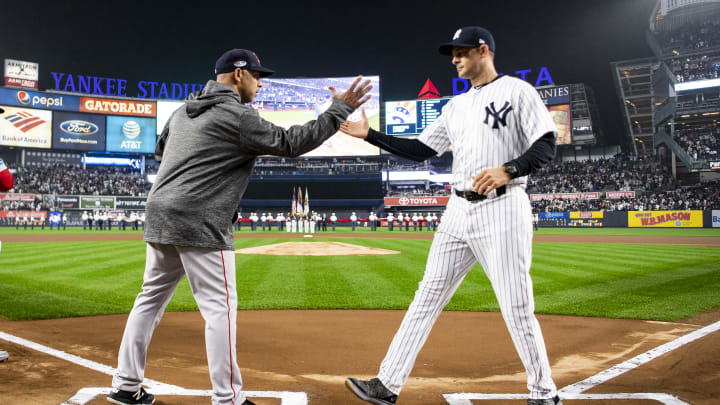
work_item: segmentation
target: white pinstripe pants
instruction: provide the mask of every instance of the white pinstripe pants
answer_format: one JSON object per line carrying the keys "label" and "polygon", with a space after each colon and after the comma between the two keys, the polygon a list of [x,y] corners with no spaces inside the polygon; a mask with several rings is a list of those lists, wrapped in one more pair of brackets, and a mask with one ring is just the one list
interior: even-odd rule
{"label": "white pinstripe pants", "polygon": [[528,377],[527,384],[531,398],[550,398],[556,394],[542,333],[534,314],[534,303],[532,283],[529,273],[532,254],[532,231],[531,210],[527,194],[520,186],[512,186],[504,196],[479,202],[470,202],[454,195],[450,199],[447,210],[434,239],[429,253],[424,277],[380,367],[378,377],[388,389],[398,395],[407,380],[416,359],[442,309],[449,301],[470,269],[476,262],[480,262],[493,287],[505,322]]}
{"label": "white pinstripe pants", "polygon": [[215,249],[173,246],[148,242],[145,270],[142,291],[138,295],[128,318],[118,356],[118,368],[113,380],[113,387],[127,391],[137,391],[144,378],[147,350],[154,330],[158,324],[178,284],[186,273],[194,296],[205,322],[205,338],[210,378],[213,388],[212,405],[241,404],[245,399],[241,391],[242,379],[236,360],[236,323],[237,301],[234,252]]}

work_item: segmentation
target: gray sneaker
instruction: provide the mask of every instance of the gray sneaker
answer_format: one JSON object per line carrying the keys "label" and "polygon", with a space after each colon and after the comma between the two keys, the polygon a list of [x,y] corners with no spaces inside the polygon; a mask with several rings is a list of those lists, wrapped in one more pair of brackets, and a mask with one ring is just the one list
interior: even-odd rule
{"label": "gray sneaker", "polygon": [[547,399],[528,399],[527,401],[527,405],[562,405],[562,402],[560,398],[556,395],[555,397]]}
{"label": "gray sneaker", "polygon": [[367,381],[351,378],[347,378],[345,384],[349,389],[361,399],[375,405],[395,405],[397,400],[397,396],[387,389],[377,377]]}

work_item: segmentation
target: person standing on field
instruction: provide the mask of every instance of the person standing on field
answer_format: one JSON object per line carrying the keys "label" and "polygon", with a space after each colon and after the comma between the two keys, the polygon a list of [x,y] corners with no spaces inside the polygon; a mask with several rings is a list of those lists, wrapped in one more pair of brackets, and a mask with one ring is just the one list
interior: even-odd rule
{"label": "person standing on field", "polygon": [[237,304],[235,250],[232,228],[240,201],[247,187],[258,156],[269,155],[296,157],[317,147],[334,134],[350,113],[369,99],[370,81],[358,77],[343,94],[331,87],[332,105],[315,120],[285,129],[263,119],[250,105],[262,86],[261,78],[274,72],[263,66],[254,51],[234,48],[224,53],[215,64],[216,80],[209,80],[202,90],[191,94],[183,105],[172,114],[157,141],[155,155],[160,164],[156,179],[147,198],[144,240],[147,244],[146,264],[142,287],[128,318],[118,356],[118,367],[113,379],[113,390],[106,399],[117,404],[152,404],[156,398],[143,388],[147,349],[154,330],[180,281],[186,276],[205,323],[205,338],[213,405],[252,405],[245,397],[235,349]]}
{"label": "person standing on field", "polygon": [[557,405],[561,403],[551,372],[543,336],[536,318],[530,269],[532,257],[532,222],[529,198],[526,192],[527,176],[554,158],[557,129],[544,103],[533,86],[518,78],[498,75],[494,66],[495,42],[489,31],[480,27],[462,27],[455,32],[452,41],[441,45],[439,52],[450,57],[459,77],[471,81],[472,87],[468,92],[454,97],[446,104],[437,120],[426,128],[417,139],[403,139],[385,135],[370,129],[363,110],[361,121],[342,123],[342,131],[405,158],[421,161],[445,153],[451,146],[453,155],[452,174],[453,194],[448,203],[445,215],[431,245],[423,279],[379,369],[377,377],[369,380],[347,379],[346,386],[358,397],[373,404],[390,405],[395,403],[437,318],[475,263],[480,262],[492,286],[516,350],[525,368],[529,393],[527,405]]}

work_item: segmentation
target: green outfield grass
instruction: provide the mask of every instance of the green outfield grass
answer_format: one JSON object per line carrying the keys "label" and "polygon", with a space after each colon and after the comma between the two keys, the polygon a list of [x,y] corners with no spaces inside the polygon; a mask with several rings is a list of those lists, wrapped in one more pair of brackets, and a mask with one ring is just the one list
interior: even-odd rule
{"label": "green outfield grass", "polygon": [[[664,320],[678,320],[720,305],[720,249],[694,246],[551,243],[537,242],[534,246],[533,275],[538,313]],[[342,242],[402,251],[401,255],[313,257],[296,257],[249,255],[236,255],[239,309],[407,309],[423,273],[430,240],[401,240],[377,238],[349,238]],[[0,316],[15,320],[81,316],[129,312],[141,285],[145,259],[145,244],[140,241],[116,242],[3,243],[0,259]],[[474,266],[446,309],[466,311],[498,311],[497,301],[480,266]],[[168,309],[172,311],[193,311],[197,309],[186,280],[182,281]],[[260,233],[257,238],[235,240],[238,248],[285,242],[291,239],[263,238]],[[3,234],[15,232],[14,228],[0,228]],[[313,241],[329,240],[316,236]]]}

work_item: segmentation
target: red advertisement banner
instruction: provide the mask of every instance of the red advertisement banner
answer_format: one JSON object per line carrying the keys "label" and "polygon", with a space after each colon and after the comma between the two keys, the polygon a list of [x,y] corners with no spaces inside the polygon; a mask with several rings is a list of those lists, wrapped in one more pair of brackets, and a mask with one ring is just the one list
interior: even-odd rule
{"label": "red advertisement banner", "polygon": [[48,215],[46,211],[29,211],[21,210],[17,211],[13,210],[0,210],[0,218],[9,218],[14,219],[19,217],[21,219],[25,218],[32,219],[44,218]]}
{"label": "red advertisement banner", "polygon": [[127,100],[93,98],[87,97],[81,97],[80,102],[80,112],[101,113],[115,115],[154,117],[156,116],[156,104],[153,102],[147,102]]}
{"label": "red advertisement banner", "polygon": [[599,192],[589,192],[587,193],[566,193],[544,194],[531,194],[530,197],[531,201],[550,200],[559,199],[580,200],[578,199],[592,200],[599,199]]}
{"label": "red advertisement banner", "polygon": [[34,201],[34,194],[28,194],[8,193],[0,193],[0,200],[25,201]]}
{"label": "red advertisement banner", "polygon": [[447,205],[450,197],[430,196],[426,197],[384,197],[384,205],[387,206],[442,206]]}
{"label": "red advertisement banner", "polygon": [[5,85],[12,86],[17,86],[29,88],[38,88],[38,83],[37,81],[21,79],[6,77],[5,78]]}

